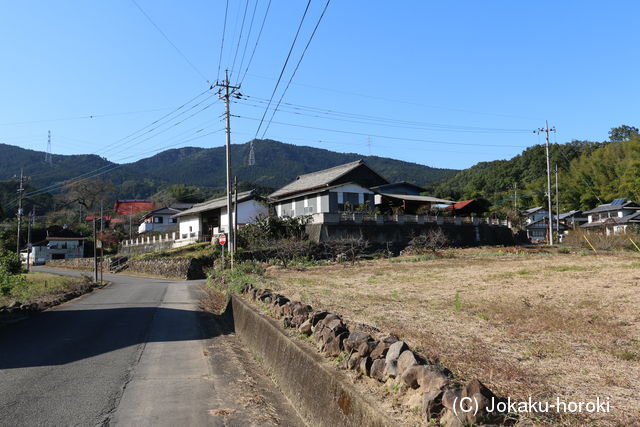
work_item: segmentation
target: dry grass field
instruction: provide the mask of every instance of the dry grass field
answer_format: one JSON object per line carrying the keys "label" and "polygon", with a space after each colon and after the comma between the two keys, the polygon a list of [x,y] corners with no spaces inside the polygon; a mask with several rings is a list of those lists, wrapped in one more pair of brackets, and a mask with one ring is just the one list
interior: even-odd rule
{"label": "dry grass field", "polygon": [[567,254],[517,249],[480,248],[446,251],[439,257],[405,257],[348,264],[290,268],[270,267],[267,272],[270,287],[288,296],[343,315],[347,320],[370,324],[384,331],[396,334],[424,355],[440,361],[462,379],[478,378],[498,394],[516,399],[554,400],[559,397],[567,401],[593,401],[597,396],[610,398],[611,413],[585,416],[555,415],[548,420],[555,424],[634,425],[640,420],[640,256],[636,254],[595,255],[588,253]]}

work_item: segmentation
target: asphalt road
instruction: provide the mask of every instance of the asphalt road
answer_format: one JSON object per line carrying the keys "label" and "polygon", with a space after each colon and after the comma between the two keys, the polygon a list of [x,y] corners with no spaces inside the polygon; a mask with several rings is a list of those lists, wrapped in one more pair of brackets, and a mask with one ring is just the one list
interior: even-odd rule
{"label": "asphalt road", "polygon": [[[201,311],[197,304],[200,294],[197,282],[180,282],[106,274],[105,279],[113,282],[108,286],[0,330],[0,426],[43,425],[162,425],[183,426],[216,425],[303,425],[294,410],[242,347],[233,333],[228,319]],[[41,267],[37,270],[71,275],[80,273]]]}

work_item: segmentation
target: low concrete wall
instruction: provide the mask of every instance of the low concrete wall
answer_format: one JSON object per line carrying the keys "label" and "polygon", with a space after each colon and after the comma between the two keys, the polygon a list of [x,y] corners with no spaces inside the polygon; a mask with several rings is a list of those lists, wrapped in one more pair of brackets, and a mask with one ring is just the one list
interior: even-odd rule
{"label": "low concrete wall", "polygon": [[511,229],[505,226],[484,224],[442,224],[428,223],[422,224],[412,223],[396,224],[398,223],[379,224],[365,223],[361,224],[353,223],[341,223],[337,224],[310,224],[305,227],[310,239],[317,242],[346,238],[361,237],[374,244],[392,243],[396,245],[406,245],[415,236],[424,234],[433,229],[438,228],[442,229],[454,246],[502,245],[514,245],[515,241]]}
{"label": "low concrete wall", "polygon": [[297,409],[301,415],[310,425],[325,426],[383,426],[392,424],[376,408],[373,404],[349,385],[347,380],[339,372],[331,371],[323,366],[321,357],[302,348],[287,336],[274,321],[264,317],[235,294],[232,298],[232,307],[235,331],[245,344],[262,359],[263,363],[270,371],[283,392]]}

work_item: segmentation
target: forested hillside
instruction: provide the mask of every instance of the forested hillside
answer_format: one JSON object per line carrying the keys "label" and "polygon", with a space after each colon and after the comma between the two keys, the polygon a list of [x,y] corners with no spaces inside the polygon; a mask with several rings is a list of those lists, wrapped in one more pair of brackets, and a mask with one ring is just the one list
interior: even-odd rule
{"label": "forested hillside", "polygon": [[[0,144],[0,180],[10,178],[24,168],[25,174],[32,177],[32,184],[38,188],[61,182],[86,173],[89,176],[97,175],[115,186],[115,193],[120,197],[147,197],[170,184],[177,184],[215,188],[224,188],[226,177],[224,147],[206,148],[188,147],[168,150],[133,163],[117,165],[95,155],[53,156],[53,165],[44,164],[44,153],[8,145]],[[249,143],[232,145],[232,163],[233,173],[240,181],[253,183],[264,187],[277,188],[295,179],[297,175],[311,172],[361,159],[391,181],[404,180],[423,185],[433,183],[454,174],[456,170],[432,168],[428,166],[381,157],[360,155],[353,153],[340,153],[317,148],[293,145],[270,140],[261,140],[255,142],[256,166],[248,166]]]}
{"label": "forested hillside", "polygon": [[[611,130],[609,142],[574,141],[564,144],[550,144],[551,170],[558,166],[558,172],[561,210],[576,209],[588,209],[616,198],[622,197],[640,200],[640,139],[637,128],[623,126]],[[492,202],[495,209],[508,208],[512,207],[517,197],[518,207],[530,207],[545,203],[546,191],[546,169],[545,146],[539,145],[527,149],[521,154],[511,159],[480,163],[432,186],[431,190],[438,196],[457,200],[482,197]]]}

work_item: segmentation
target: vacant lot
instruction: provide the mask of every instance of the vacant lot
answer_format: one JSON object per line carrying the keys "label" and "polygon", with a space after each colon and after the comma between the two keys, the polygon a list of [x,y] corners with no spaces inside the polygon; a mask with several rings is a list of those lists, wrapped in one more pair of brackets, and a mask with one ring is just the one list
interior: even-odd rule
{"label": "vacant lot", "polygon": [[44,300],[69,291],[75,290],[85,282],[82,278],[68,277],[52,274],[37,272],[20,275],[27,280],[15,281],[10,286],[3,287],[3,291],[0,295],[0,306],[8,305],[15,301],[25,302],[37,300]]}
{"label": "vacant lot", "polygon": [[269,286],[288,296],[343,315],[349,320],[369,324],[398,335],[426,356],[439,360],[463,379],[478,378],[499,394],[517,399],[555,400],[557,396],[568,401],[593,401],[597,396],[610,398],[611,413],[602,415],[590,415],[586,419],[574,416],[554,416],[554,422],[577,424],[590,420],[599,425],[634,424],[640,417],[640,258],[637,254],[600,255],[551,253],[491,248],[483,249],[451,250],[438,257],[401,257],[396,259],[362,262],[355,265],[331,265],[284,269],[277,267],[268,268]]}

